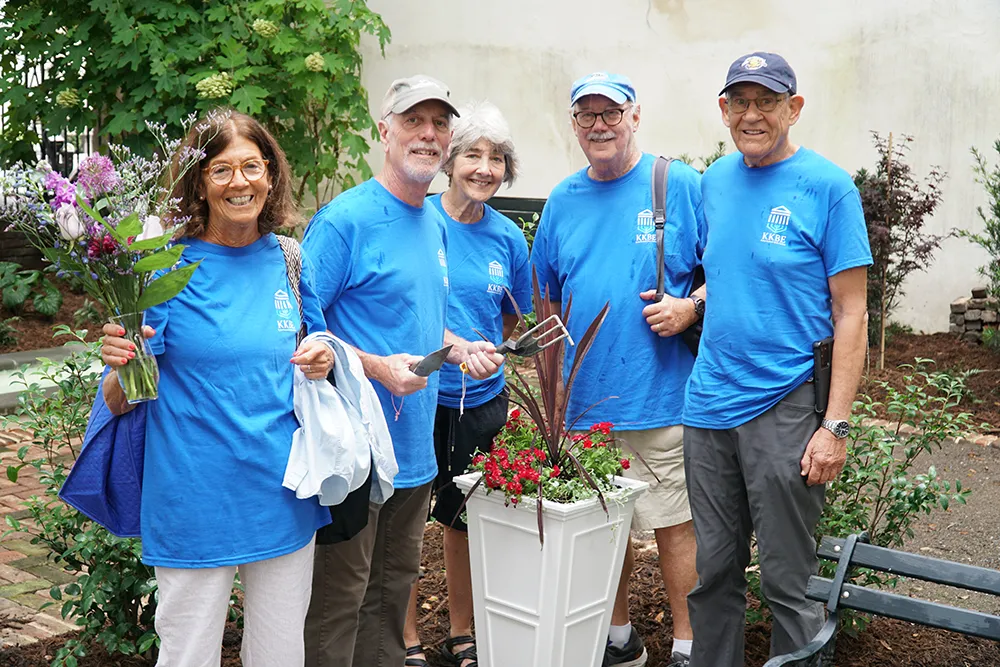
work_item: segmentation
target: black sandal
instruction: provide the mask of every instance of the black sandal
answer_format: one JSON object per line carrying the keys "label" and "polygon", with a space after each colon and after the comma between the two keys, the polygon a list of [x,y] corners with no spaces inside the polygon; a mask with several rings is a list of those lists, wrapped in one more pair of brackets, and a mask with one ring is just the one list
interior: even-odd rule
{"label": "black sandal", "polygon": [[[475,638],[469,635],[461,635],[463,636],[450,637],[444,641],[440,652],[450,664],[461,667],[464,661],[472,660],[472,662],[464,667],[478,667],[477,654],[477,649],[475,643]],[[462,644],[471,644],[473,645],[456,653],[454,651],[454,646]]]}
{"label": "black sandal", "polygon": [[425,658],[418,658],[410,657],[421,654],[424,654],[424,648],[420,645],[415,645],[406,648],[405,654],[407,657],[404,662],[404,667],[429,667],[429,664]]}

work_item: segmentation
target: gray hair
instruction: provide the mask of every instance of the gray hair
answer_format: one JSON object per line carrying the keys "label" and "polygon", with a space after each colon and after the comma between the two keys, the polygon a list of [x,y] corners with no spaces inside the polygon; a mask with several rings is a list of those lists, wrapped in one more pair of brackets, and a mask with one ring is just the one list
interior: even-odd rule
{"label": "gray hair", "polygon": [[510,187],[518,176],[520,165],[508,123],[498,108],[488,101],[467,104],[459,109],[460,115],[453,123],[453,133],[449,155],[442,168],[451,180],[456,157],[467,151],[481,139],[486,139],[503,155],[506,167],[503,181]]}

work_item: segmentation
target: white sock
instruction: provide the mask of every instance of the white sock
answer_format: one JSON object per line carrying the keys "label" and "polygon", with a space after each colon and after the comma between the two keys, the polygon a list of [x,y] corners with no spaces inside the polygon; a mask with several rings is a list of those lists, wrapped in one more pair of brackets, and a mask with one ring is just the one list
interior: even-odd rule
{"label": "white sock", "polygon": [[673,638],[672,653],[679,653],[690,657],[692,650],[693,640],[684,640]]}
{"label": "white sock", "polygon": [[624,647],[631,635],[632,623],[628,623],[620,626],[611,625],[609,629],[609,640],[611,644],[619,648]]}

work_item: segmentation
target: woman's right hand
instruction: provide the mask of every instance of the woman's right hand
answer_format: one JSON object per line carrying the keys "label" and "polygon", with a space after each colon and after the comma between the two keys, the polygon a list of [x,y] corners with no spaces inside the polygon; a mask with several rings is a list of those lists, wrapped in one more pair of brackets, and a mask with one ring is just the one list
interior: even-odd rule
{"label": "woman's right hand", "polygon": [[[108,323],[103,326],[104,336],[102,340],[101,354],[103,363],[113,368],[124,366],[134,355],[135,345],[125,338],[125,329],[118,324]],[[143,335],[147,340],[155,335],[155,330],[148,326],[143,326]]]}

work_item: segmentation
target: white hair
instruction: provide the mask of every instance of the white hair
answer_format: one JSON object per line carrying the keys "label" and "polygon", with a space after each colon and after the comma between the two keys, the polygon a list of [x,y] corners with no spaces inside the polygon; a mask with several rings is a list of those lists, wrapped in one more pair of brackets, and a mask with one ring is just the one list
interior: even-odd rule
{"label": "white hair", "polygon": [[449,155],[443,166],[443,171],[451,178],[456,157],[469,149],[481,139],[486,139],[503,155],[506,167],[503,181],[511,186],[518,176],[520,163],[515,150],[509,125],[499,109],[493,104],[487,101],[469,103],[459,109],[460,115],[453,123],[453,133]]}

